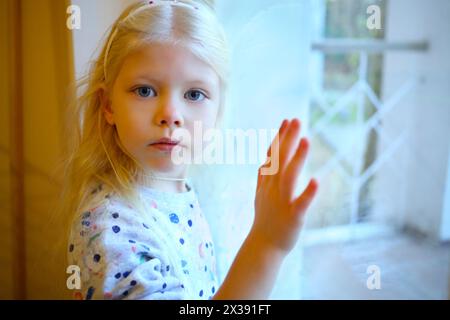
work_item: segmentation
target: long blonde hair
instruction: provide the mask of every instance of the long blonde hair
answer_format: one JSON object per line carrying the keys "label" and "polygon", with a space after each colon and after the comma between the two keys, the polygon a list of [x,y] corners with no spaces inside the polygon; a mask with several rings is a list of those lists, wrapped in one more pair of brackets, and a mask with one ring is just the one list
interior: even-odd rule
{"label": "long blonde hair", "polygon": [[135,188],[136,181],[143,171],[135,159],[128,153],[120,142],[115,127],[108,124],[103,114],[101,94],[102,88],[111,89],[126,56],[140,47],[154,43],[162,43],[182,46],[212,67],[219,76],[222,90],[219,115],[223,112],[227,87],[229,55],[225,34],[214,12],[214,0],[177,0],[187,5],[165,5],[152,6],[146,1],[140,1],[126,8],[111,28],[98,58],[93,62],[87,75],[78,82],[77,87],[78,96],[70,106],[67,119],[66,132],[69,152],[63,167],[63,188],[60,200],[59,214],[66,215],[68,228],[74,216],[81,208],[92,190],[93,181],[106,184],[137,209],[143,208]]}

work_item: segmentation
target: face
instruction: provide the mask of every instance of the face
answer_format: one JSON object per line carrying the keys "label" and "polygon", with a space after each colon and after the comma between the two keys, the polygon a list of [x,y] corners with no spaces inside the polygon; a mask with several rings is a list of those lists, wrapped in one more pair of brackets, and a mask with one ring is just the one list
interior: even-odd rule
{"label": "face", "polygon": [[[179,143],[174,147],[175,141],[170,141],[173,132],[177,129],[187,130],[193,138],[194,122],[201,121],[203,129],[213,128],[217,118],[220,101],[220,81],[218,76],[212,68],[194,55],[188,50],[178,47],[161,44],[151,44],[129,55],[124,61],[107,100],[104,104],[104,112],[107,122],[111,125],[115,125],[121,142],[130,154],[147,170],[163,173],[167,176],[181,176],[186,168],[182,165],[175,165],[171,159],[171,152],[173,148],[192,148],[189,142]],[[164,138],[169,139],[164,142]]]}

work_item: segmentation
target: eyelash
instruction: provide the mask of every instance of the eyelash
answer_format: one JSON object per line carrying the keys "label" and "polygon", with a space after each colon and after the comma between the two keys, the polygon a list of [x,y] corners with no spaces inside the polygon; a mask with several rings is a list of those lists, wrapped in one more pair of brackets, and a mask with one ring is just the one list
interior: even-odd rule
{"label": "eyelash", "polygon": [[[135,93],[140,97],[143,98],[148,98],[151,96],[144,96],[140,95],[138,91],[141,89],[149,89],[154,92],[156,91],[151,87],[147,86],[141,86],[131,90]],[[208,98],[208,96],[203,92],[199,90],[193,89],[191,90],[190,90],[186,93],[190,92],[194,92],[199,93],[204,96],[204,99],[200,100],[189,100],[195,102],[203,101],[203,100]]]}

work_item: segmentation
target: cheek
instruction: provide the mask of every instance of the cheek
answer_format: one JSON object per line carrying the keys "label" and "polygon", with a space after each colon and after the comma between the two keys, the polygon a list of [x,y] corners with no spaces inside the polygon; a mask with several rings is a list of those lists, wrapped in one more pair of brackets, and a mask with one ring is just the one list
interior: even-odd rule
{"label": "cheek", "polygon": [[145,131],[144,117],[140,117],[132,113],[126,112],[118,112],[116,116],[117,116],[116,126],[118,133],[120,139],[123,145],[130,151],[137,145],[144,143],[146,138]]}
{"label": "cheek", "polygon": [[[206,130],[213,129],[215,128],[216,121],[217,115],[217,110],[212,109],[199,111],[195,112],[190,112],[184,115],[184,128],[190,133],[191,137],[194,137],[194,133],[197,134],[202,133],[204,134]],[[198,131],[201,130],[201,132]],[[198,138],[200,137],[195,137]]]}
{"label": "cheek", "polygon": [[202,126],[205,128],[210,128],[214,127],[217,119],[219,109],[218,105],[214,104],[208,104],[210,105],[203,106],[197,113],[194,117],[195,121],[199,121],[202,122]]}

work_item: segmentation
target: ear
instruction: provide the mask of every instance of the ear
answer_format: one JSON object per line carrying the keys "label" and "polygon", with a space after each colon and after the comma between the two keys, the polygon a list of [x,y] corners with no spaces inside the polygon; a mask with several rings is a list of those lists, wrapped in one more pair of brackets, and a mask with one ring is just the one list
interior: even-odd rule
{"label": "ear", "polygon": [[107,122],[112,126],[115,124],[114,119],[114,113],[111,107],[111,102],[108,96],[107,91],[105,86],[104,85],[99,89],[98,93],[100,98],[101,104],[101,108]]}

